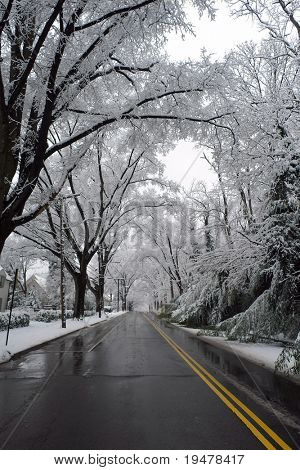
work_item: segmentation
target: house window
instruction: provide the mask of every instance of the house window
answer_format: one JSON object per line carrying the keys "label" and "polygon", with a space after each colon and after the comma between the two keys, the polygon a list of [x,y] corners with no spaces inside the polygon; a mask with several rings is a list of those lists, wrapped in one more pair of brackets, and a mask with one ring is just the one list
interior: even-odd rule
{"label": "house window", "polygon": [[0,288],[4,287],[5,279],[5,277],[4,276],[0,276]]}

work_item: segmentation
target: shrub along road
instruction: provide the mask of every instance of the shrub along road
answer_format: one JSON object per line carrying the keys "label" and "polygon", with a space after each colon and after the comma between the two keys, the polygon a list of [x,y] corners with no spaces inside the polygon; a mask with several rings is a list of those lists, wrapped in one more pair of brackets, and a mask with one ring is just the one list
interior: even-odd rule
{"label": "shrub along road", "polygon": [[289,425],[271,407],[257,401],[234,385],[208,365],[201,349],[195,349],[195,340],[175,329],[162,324],[153,317],[139,313],[128,313],[111,321],[54,341],[0,366],[0,447],[7,449],[277,449],[298,448],[300,443],[298,430]]}

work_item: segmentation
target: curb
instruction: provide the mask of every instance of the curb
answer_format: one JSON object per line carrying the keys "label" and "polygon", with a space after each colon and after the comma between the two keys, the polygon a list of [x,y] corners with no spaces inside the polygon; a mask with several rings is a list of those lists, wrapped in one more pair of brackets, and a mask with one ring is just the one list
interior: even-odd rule
{"label": "curb", "polygon": [[[185,330],[185,328],[172,322],[172,326],[173,326],[183,332],[187,335],[197,339],[197,340],[210,345],[217,349],[226,351],[234,355],[240,360],[244,360],[250,362],[250,363],[267,370],[275,375],[276,375],[292,382],[296,385],[300,386],[300,376],[298,377],[290,375],[287,375],[279,371],[275,372],[274,368],[271,367],[263,362],[263,358],[260,360],[256,360],[243,354],[239,354],[239,352],[234,350],[230,345],[227,345],[222,342],[218,342],[208,336],[194,334],[190,332]],[[261,344],[259,343],[253,343],[256,344]]]}
{"label": "curb", "polygon": [[61,338],[65,338],[65,337],[79,332],[91,327],[97,326],[105,322],[113,320],[115,318],[117,318],[123,315],[118,315],[117,317],[109,318],[104,319],[100,322],[93,323],[85,326],[76,330],[70,331],[57,337],[47,340],[18,352],[12,354],[8,361],[2,362],[0,362],[0,366],[20,357],[22,355],[40,348],[41,347],[51,343],[52,342]]}

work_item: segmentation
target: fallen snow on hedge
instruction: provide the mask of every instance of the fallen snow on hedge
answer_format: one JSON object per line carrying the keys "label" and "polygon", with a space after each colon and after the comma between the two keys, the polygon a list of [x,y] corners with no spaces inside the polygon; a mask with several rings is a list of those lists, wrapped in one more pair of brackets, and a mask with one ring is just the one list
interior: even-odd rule
{"label": "fallen snow on hedge", "polygon": [[112,313],[105,313],[101,319],[96,315],[88,317],[81,320],[67,320],[67,328],[63,329],[61,326],[61,321],[54,321],[50,323],[31,321],[29,326],[21,328],[17,328],[10,331],[8,344],[7,347],[5,346],[6,340],[6,331],[0,331],[0,363],[7,362],[15,354],[56,338],[58,338],[67,334],[96,324],[123,314],[125,312],[114,312]]}
{"label": "fallen snow on hedge", "polygon": [[[26,313],[14,313],[11,317],[11,321],[10,325],[11,329],[16,328],[25,327],[29,326],[30,318],[30,316]],[[3,312],[5,313],[0,313],[0,331],[4,331],[8,329],[7,328],[9,321],[9,312]]]}

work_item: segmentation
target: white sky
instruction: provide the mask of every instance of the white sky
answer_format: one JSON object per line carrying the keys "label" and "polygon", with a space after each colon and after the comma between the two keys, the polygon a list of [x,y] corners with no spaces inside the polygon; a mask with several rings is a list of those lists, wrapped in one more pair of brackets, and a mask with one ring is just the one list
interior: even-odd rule
{"label": "white sky", "polygon": [[[187,9],[187,18],[194,26],[195,35],[186,35],[184,41],[180,34],[174,33],[170,34],[169,43],[167,47],[168,54],[174,59],[182,60],[190,58],[195,60],[199,59],[200,53],[203,48],[208,52],[214,54],[216,58],[221,58],[224,54],[237,45],[248,40],[259,40],[263,33],[260,32],[257,22],[248,17],[237,18],[232,16],[229,7],[222,0],[216,2],[217,13],[216,11],[216,20],[212,21],[205,12],[201,20],[195,8],[190,5]],[[190,0],[187,0],[188,5]]]}
{"label": "white sky", "polygon": [[185,141],[181,141],[174,150],[170,151],[168,155],[162,158],[163,163],[166,165],[165,173],[168,178],[173,180],[180,184],[186,188],[190,187],[193,181],[199,180],[204,181],[209,186],[213,185],[216,180],[216,176],[210,168],[208,163],[202,158],[202,153],[199,149],[195,149],[195,145],[193,142]]}
{"label": "white sky", "polygon": [[[190,59],[195,60],[199,59],[200,53],[203,48],[208,52],[213,54],[216,58],[220,58],[227,52],[238,44],[251,40],[258,41],[262,38],[263,34],[259,29],[258,25],[248,17],[238,18],[231,17],[229,7],[222,1],[217,1],[216,6],[218,9],[215,20],[211,21],[206,13],[201,19],[198,19],[198,14],[191,8],[188,9],[188,18],[193,24],[195,28],[195,35],[187,35],[184,40],[179,34],[172,33],[166,49],[170,57],[174,60],[186,60]],[[214,173],[210,169],[208,164],[201,157],[201,153],[199,149],[195,149],[193,142],[180,142],[175,150],[171,151],[168,155],[161,159],[166,166],[166,176],[188,188],[194,180],[200,180],[205,181],[210,186],[216,181]]]}

